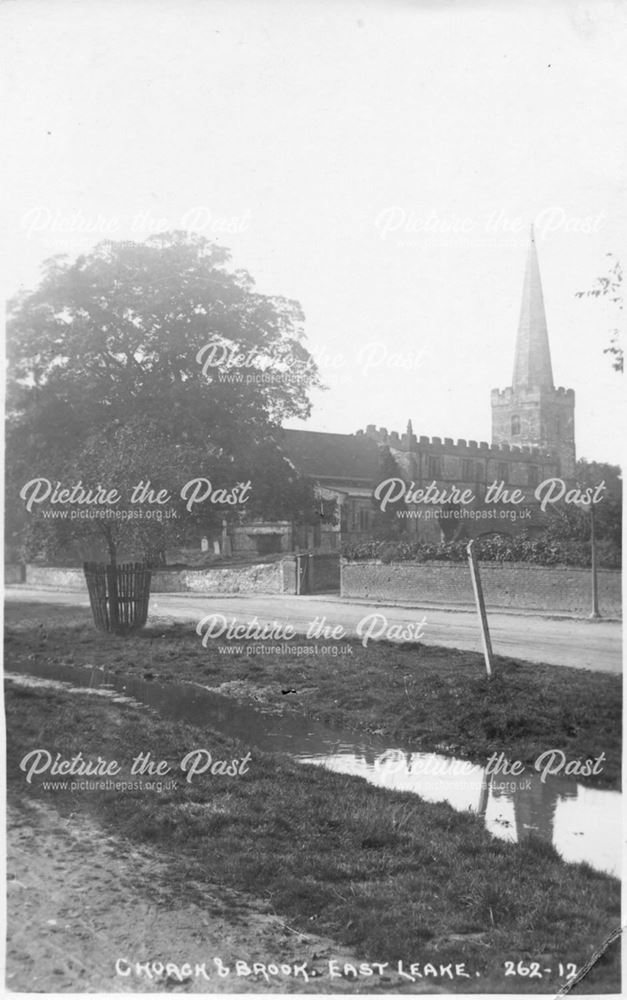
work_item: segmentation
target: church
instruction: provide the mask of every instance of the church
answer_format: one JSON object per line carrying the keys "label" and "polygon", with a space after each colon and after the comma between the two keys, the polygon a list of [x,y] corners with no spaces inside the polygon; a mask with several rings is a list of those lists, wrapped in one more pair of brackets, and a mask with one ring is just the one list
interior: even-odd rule
{"label": "church", "polygon": [[[429,486],[471,488],[480,504],[488,486],[496,480],[520,489],[531,498],[537,484],[554,475],[567,479],[574,477],[576,460],[574,421],[575,391],[555,386],[554,381],[540,272],[533,228],[526,264],[511,386],[491,391],[492,443],[462,439],[416,436],[410,421],[404,434],[371,425],[351,435],[284,429],[281,444],[283,452],[298,471],[314,479],[322,499],[335,499],[339,513],[337,525],[318,525],[306,541],[307,547],[337,552],[341,546],[371,539],[376,508],[373,502],[373,488],[380,482],[383,458],[392,456],[403,479],[421,489]],[[436,542],[445,537],[463,537],[464,527],[459,522],[446,531],[444,521],[414,519],[407,522],[407,530],[417,539]]]}

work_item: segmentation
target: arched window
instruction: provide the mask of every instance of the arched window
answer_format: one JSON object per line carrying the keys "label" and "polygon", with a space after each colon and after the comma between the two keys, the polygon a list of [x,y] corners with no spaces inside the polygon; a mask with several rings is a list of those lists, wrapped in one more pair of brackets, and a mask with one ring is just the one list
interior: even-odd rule
{"label": "arched window", "polygon": [[511,436],[520,435],[520,420],[519,416],[515,415],[511,417]]}

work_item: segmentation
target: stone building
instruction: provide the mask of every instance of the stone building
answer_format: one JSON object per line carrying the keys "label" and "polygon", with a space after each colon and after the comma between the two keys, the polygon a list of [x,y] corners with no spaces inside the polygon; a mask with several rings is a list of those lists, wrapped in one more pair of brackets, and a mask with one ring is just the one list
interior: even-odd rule
{"label": "stone building", "polygon": [[[534,235],[532,230],[524,280],[521,310],[515,346],[512,384],[503,390],[495,389],[491,392],[492,444],[473,440],[415,436],[410,420],[404,435],[371,425],[350,435],[297,430],[284,430],[281,448],[294,466],[317,482],[321,496],[337,500],[341,516],[336,527],[322,526],[310,540],[312,547],[335,551],[344,542],[354,542],[371,538],[376,509],[372,498],[374,486],[381,481],[382,460],[388,449],[404,481],[424,489],[430,484],[471,488],[480,506],[488,486],[495,481],[518,488],[531,498],[537,484],[554,475],[568,480],[575,474],[574,390],[554,386],[543,294]],[[438,520],[407,519],[407,531],[417,537],[436,541],[444,537],[462,537],[469,532],[469,524],[446,523],[444,517]],[[509,525],[503,524],[497,530],[508,530]],[[493,525],[482,530],[496,530]]]}

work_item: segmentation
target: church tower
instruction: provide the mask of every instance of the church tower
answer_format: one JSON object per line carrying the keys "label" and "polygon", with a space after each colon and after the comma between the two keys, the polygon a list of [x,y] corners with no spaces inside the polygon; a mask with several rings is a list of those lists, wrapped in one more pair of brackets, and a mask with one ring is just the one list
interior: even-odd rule
{"label": "church tower", "polygon": [[574,415],[575,395],[572,389],[556,388],[554,384],[542,287],[534,235],[532,226],[523,290],[522,301],[515,351],[512,385],[502,391],[494,389],[491,394],[492,418],[492,441],[494,445],[504,443],[521,446],[535,446],[559,456],[560,476],[567,478],[574,477],[576,459],[574,429]]}

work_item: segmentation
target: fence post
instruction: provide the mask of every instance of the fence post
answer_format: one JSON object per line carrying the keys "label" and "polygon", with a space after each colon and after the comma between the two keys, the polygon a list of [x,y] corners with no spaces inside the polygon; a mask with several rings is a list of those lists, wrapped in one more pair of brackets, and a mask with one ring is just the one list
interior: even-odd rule
{"label": "fence post", "polygon": [[108,601],[108,607],[111,630],[116,633],[119,628],[119,612],[118,589],[118,568],[116,563],[112,563],[107,569]]}
{"label": "fence post", "polygon": [[491,663],[493,655],[484,598],[476,555],[474,551],[474,538],[468,542],[467,551],[470,570],[474,594],[480,621],[483,648],[487,674],[489,679],[492,674],[492,667]]}

